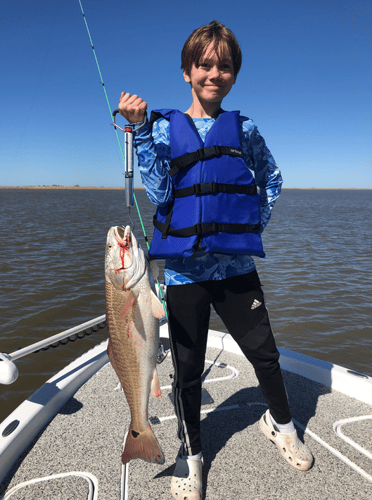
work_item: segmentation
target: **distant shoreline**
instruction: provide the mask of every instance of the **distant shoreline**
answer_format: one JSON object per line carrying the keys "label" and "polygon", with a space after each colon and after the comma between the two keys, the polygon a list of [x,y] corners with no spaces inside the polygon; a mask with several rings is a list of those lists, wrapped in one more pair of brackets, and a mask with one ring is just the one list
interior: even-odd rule
{"label": "distant shoreline", "polygon": [[[63,186],[54,185],[50,186],[0,186],[0,189],[41,189],[72,190],[125,190],[125,187],[104,187],[74,186]],[[359,191],[372,190],[372,188],[283,188],[283,190],[309,190],[313,191],[320,190],[355,190]],[[134,190],[144,190],[144,187],[135,187]]]}
{"label": "distant shoreline", "polygon": [[[99,187],[77,186],[59,186],[54,185],[50,186],[0,186],[0,189],[41,189],[72,190],[125,190],[125,187],[102,187],[104,186]],[[144,190],[144,187],[135,187],[134,190]]]}

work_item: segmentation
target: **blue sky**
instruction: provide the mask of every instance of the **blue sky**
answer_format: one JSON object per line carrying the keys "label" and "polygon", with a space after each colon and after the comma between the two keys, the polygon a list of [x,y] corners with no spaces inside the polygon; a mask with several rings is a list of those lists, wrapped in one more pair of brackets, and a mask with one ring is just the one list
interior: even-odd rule
{"label": "blue sky", "polygon": [[[183,80],[180,64],[181,48],[192,30],[215,19],[225,24],[235,33],[243,51],[243,65],[236,84],[223,103],[224,110],[237,109],[254,120],[280,167],[286,188],[372,188],[372,101],[371,94],[372,54],[371,47],[372,3],[365,0],[344,1],[260,0],[218,0],[156,1],[82,0],[83,5],[112,109],[116,109],[121,91],[136,93],[148,102],[148,108],[174,107],[184,111],[191,105],[190,87]],[[123,163],[86,30],[78,0],[13,0],[0,3],[1,91],[0,136],[0,185],[40,185],[123,186]],[[140,178],[136,173],[135,184],[140,187]]]}

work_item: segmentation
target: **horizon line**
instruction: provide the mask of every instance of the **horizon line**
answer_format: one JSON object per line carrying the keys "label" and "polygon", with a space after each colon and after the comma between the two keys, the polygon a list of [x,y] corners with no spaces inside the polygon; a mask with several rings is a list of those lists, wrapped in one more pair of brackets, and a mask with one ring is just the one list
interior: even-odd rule
{"label": "horizon line", "polygon": [[[36,185],[14,186],[0,186],[0,189],[72,189],[79,190],[77,189],[106,190],[124,190],[125,192],[125,187],[121,186],[121,187],[110,186],[112,187],[104,186],[82,186],[78,185],[68,186],[58,185],[52,184],[54,185]],[[283,187],[282,190],[372,190],[372,186],[371,188],[323,188],[311,187],[307,188],[301,187],[302,188],[294,187]],[[143,186],[141,187],[134,187],[135,190],[146,190]]]}

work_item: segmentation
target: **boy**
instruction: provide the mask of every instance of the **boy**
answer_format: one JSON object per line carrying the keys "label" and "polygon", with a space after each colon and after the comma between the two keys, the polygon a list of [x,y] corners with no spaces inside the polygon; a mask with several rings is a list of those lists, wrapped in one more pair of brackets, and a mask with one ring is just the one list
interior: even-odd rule
{"label": "boy", "polygon": [[182,50],[182,68],[185,81],[191,85],[192,104],[185,113],[175,110],[159,110],[153,113],[149,124],[146,117],[147,104],[136,95],[122,92],[119,107],[120,113],[131,123],[145,122],[135,135],[135,144],[142,180],[151,201],[158,206],[154,222],[155,229],[149,254],[152,259],[165,258],[165,277],[170,337],[175,373],[173,387],[174,404],[179,426],[178,435],[182,442],[171,484],[172,496],[177,499],[202,500],[202,448],[200,434],[201,379],[203,372],[211,303],[253,367],[269,407],[260,420],[260,427],[266,436],[276,443],[282,455],[297,470],[308,470],[312,464],[312,454],[299,439],[293,424],[279,362],[279,355],[271,328],[263,294],[252,256],[265,257],[260,236],[270,217],[270,212],[280,192],[282,179],[275,162],[253,122],[237,112],[226,112],[221,109],[222,100],[230,92],[239,72],[242,58],[240,48],[234,34],[215,20],[191,33]]}

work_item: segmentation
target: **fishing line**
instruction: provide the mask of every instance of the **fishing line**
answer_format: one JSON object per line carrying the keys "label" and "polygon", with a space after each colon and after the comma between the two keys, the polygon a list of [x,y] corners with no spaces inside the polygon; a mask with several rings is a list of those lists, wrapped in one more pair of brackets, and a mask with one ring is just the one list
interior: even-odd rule
{"label": "fishing line", "polygon": [[[109,100],[101,71],[91,35],[83,8],[81,0],[78,0],[80,5],[81,13],[84,19],[85,24],[93,53],[100,78],[100,82],[102,85],[106,100],[109,110],[111,119],[115,117],[115,112],[113,113],[110,105]],[[135,194],[133,188],[133,198],[141,225],[144,237],[148,251],[150,247],[145,229]],[[114,125],[115,132],[117,139],[124,163],[125,163],[125,157],[124,153],[118,133],[117,128],[121,128]],[[166,317],[167,317],[167,311],[165,302],[159,281],[156,280],[163,305]],[[129,209],[129,215],[134,227],[134,224],[130,216],[130,207]]]}
{"label": "fishing line", "polygon": [[[106,100],[109,109],[110,115],[111,120],[114,116],[111,108],[105,85],[94,46],[92,38],[90,32],[85,14],[83,8],[81,0],[78,0],[81,8],[81,13],[83,16],[88,35],[90,41],[90,45],[93,51],[93,53],[100,78],[100,82],[102,85]],[[134,191],[133,193],[133,197],[141,224],[144,235],[145,241],[149,250],[149,245],[148,240],[144,226],[142,220],[138,204],[136,198]],[[122,156],[124,163],[125,161],[125,157],[121,142],[118,134],[117,127],[114,127],[117,139]]]}

